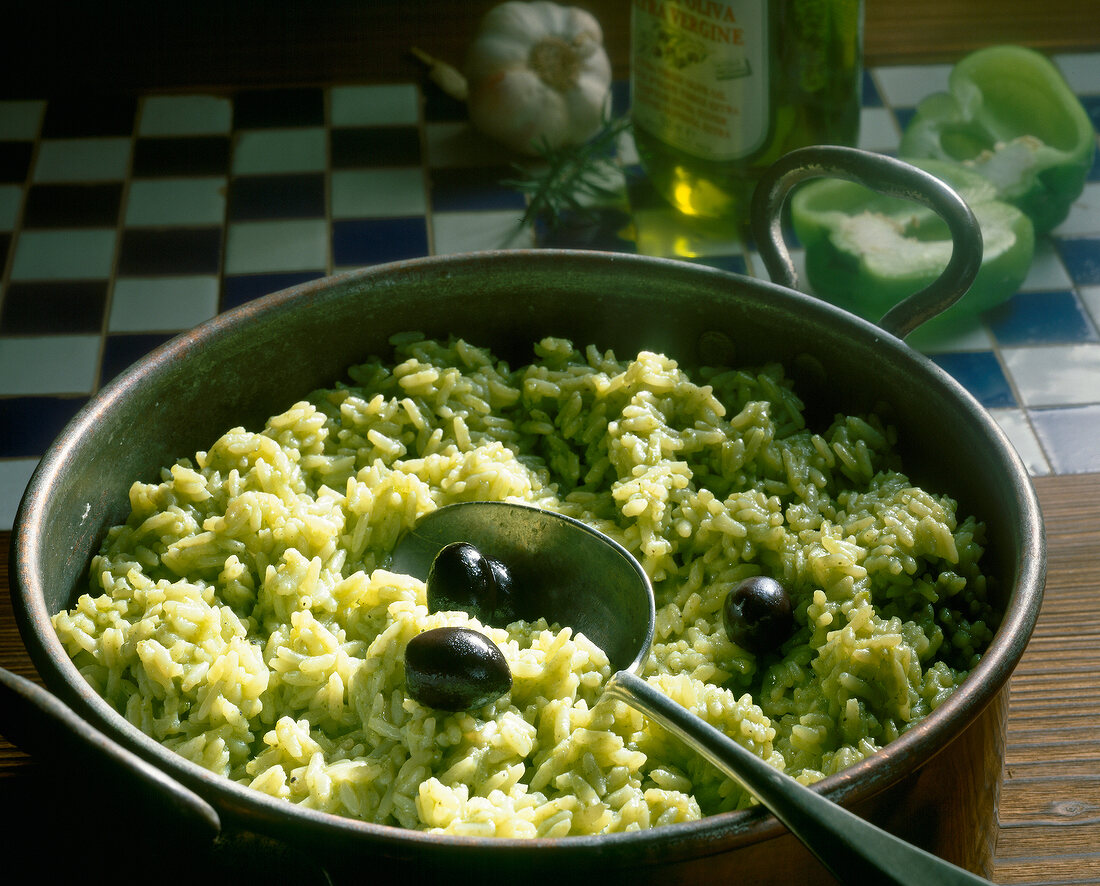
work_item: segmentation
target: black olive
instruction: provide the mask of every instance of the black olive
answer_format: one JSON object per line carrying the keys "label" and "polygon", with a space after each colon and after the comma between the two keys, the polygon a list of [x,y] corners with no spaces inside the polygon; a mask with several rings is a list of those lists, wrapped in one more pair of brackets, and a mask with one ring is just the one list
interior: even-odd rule
{"label": "black olive", "polygon": [[491,622],[495,626],[504,627],[519,619],[512,575],[507,566],[501,560],[485,556],[484,560],[488,563],[495,588],[496,602]]}
{"label": "black olive", "polygon": [[774,579],[764,576],[756,576],[743,581],[729,591],[725,599],[722,611],[723,621],[727,635],[732,642],[753,653],[760,654],[777,648],[790,637],[794,629],[793,609],[790,597],[783,585]]}
{"label": "black olive", "polygon": [[460,627],[443,627],[426,631],[413,638],[407,645],[405,655],[406,683],[410,697],[424,705],[446,711],[474,710],[496,700],[511,689],[512,679],[508,663],[501,651],[489,638],[477,631]]}
{"label": "black olive", "polygon": [[467,542],[454,542],[443,547],[436,556],[430,568],[426,585],[429,612],[450,611],[464,611],[484,623],[503,628],[520,618],[512,576],[507,566],[501,560],[483,555],[475,545]]}
{"label": "black olive", "polygon": [[496,607],[496,584],[490,565],[474,545],[466,542],[454,542],[443,547],[435,557],[430,568],[426,585],[428,607],[430,612],[448,611],[464,611],[484,622],[491,617]]}

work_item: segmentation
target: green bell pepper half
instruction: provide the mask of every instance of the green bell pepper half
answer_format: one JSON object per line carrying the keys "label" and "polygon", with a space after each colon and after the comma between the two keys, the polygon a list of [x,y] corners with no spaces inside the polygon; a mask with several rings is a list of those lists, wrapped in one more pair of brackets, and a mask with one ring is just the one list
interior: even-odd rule
{"label": "green bell pepper half", "polygon": [[1040,53],[1024,47],[1008,45],[979,49],[960,60],[949,73],[949,91],[936,93],[920,102],[901,139],[899,155],[908,158],[936,158],[961,162],[988,178],[997,187],[999,198],[1020,208],[1031,218],[1037,233],[1046,233],[1064,220],[1073,201],[1081,194],[1095,154],[1097,134],[1088,115],[1053,63]]}
{"label": "green bell pepper half", "polygon": [[[953,247],[947,226],[933,211],[911,201],[884,196],[851,181],[823,178],[800,186],[791,197],[790,206],[793,229],[805,251],[806,275],[813,294],[875,323],[898,302],[933,282],[946,267]],[[1020,209],[998,200],[996,187],[983,176],[957,163],[928,159],[909,161],[953,186],[973,210],[981,229],[984,247],[981,268],[967,293],[956,303],[922,327],[923,332],[943,330],[990,309],[1016,292],[1029,272],[1034,253],[1035,237],[1032,223]]]}

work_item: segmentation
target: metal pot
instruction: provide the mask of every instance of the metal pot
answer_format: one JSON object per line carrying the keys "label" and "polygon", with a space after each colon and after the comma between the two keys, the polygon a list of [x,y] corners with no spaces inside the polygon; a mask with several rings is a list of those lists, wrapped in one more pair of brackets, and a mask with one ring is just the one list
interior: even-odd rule
{"label": "metal pot", "polygon": [[[806,176],[828,174],[861,180],[884,192],[913,196],[945,215],[955,236],[955,257],[935,292],[915,299],[877,326],[789,288],[672,260],[578,251],[510,251],[423,259],[374,267],[288,289],[229,312],[173,340],[123,374],[78,414],[41,461],[17,514],[11,572],[16,614],[30,655],[56,700],[9,678],[4,709],[32,711],[0,724],[8,735],[60,739],[71,754],[70,739],[142,786],[137,795],[173,802],[179,830],[220,846],[249,844],[257,834],[296,855],[316,860],[337,880],[365,874],[380,882],[429,870],[459,881],[484,874],[565,877],[573,872],[640,881],[689,882],[736,873],[739,882],[829,882],[814,859],[762,809],[730,813],[646,832],[550,840],[460,839],[366,824],[294,807],[212,775],[168,751],[130,725],[89,688],[56,638],[49,618],[72,603],[107,527],[126,519],[129,483],[208,445],[230,426],[256,426],[314,388],[333,384],[349,365],[388,350],[389,335],[414,328],[436,338],[457,335],[490,348],[516,365],[529,357],[531,343],[550,333],[626,355],[642,348],[665,352],[686,365],[731,359],[739,366],[777,359],[786,366],[813,415],[829,418],[837,411],[877,411],[897,426],[907,470],[918,483],[956,496],[962,509],[988,522],[987,571],[994,576],[1006,612],[989,651],[961,687],[943,706],[880,753],[816,785],[828,797],[964,867],[981,872],[990,861],[1003,749],[1006,681],[1022,654],[1038,613],[1045,573],[1042,517],[1026,471],[1001,430],[960,385],[901,339],[940,303],[964,293],[980,259],[980,236],[971,214],[952,191],[906,164],[867,154],[816,150],[789,156],[758,189],[757,240],[773,275],[794,282],[776,220],[788,188]],[[34,733],[44,709],[61,725]]]}

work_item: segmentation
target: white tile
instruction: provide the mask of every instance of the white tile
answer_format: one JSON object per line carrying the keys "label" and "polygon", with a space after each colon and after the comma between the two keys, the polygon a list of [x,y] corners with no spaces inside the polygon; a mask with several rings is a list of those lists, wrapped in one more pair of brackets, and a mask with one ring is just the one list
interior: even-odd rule
{"label": "white tile", "polygon": [[100,336],[15,337],[0,338],[0,394],[22,395],[90,393],[95,382],[100,353]]}
{"label": "white tile", "polygon": [[13,231],[22,204],[23,194],[23,188],[17,185],[0,185],[0,230],[7,231]]}
{"label": "white tile", "polygon": [[78,139],[43,139],[40,143],[33,177],[36,182],[55,183],[124,180],[129,167],[132,141],[128,138],[82,138]]}
{"label": "white tile", "polygon": [[1086,53],[1070,53],[1054,55],[1052,59],[1076,94],[1093,94],[1100,93],[1100,53],[1090,52]]}
{"label": "white tile", "polygon": [[520,229],[520,212],[481,212],[476,213],[437,213],[432,217],[433,235],[433,254],[441,255],[493,249],[524,248],[533,246],[533,236],[529,228]]}
{"label": "white tile", "polygon": [[990,414],[1007,436],[1023,462],[1031,476],[1044,476],[1051,473],[1051,468],[1037,437],[1024,411],[1019,409],[992,409]]}
{"label": "white tile", "polygon": [[1089,286],[1083,287],[1079,290],[1079,295],[1094,323],[1100,329],[1100,286]]}
{"label": "white tile", "polygon": [[323,220],[298,220],[290,221],[235,223],[228,226],[225,273],[232,274],[306,270],[324,270],[328,267],[329,243],[328,224]]}
{"label": "white tile", "polygon": [[1046,237],[1039,237],[1035,245],[1035,253],[1027,276],[1021,286],[1021,291],[1045,291],[1071,289],[1073,282],[1066,269],[1051,240]]}
{"label": "white tile", "polygon": [[1088,473],[1100,471],[1100,404],[1090,404],[1070,407],[1032,410],[1031,416],[1037,435],[1049,457],[1053,473],[1058,474]]}
{"label": "white tile", "polygon": [[227,180],[221,177],[178,178],[136,179],[130,184],[124,223],[129,227],[156,226],[221,225],[225,217]]}
{"label": "white tile", "polygon": [[55,230],[24,230],[17,240],[11,275],[13,280],[97,279],[111,277],[117,235],[115,229],[59,229]]}
{"label": "white tile", "polygon": [[330,122],[333,127],[349,127],[383,125],[413,125],[419,121],[419,94],[415,84],[380,85],[335,87],[330,90]]}
{"label": "white tile", "polygon": [[37,465],[38,459],[0,459],[0,531],[12,531],[17,509],[33,472]]}
{"label": "white tile", "polygon": [[10,101],[0,101],[0,139],[9,140],[32,140],[37,137],[47,102],[40,100],[12,100]]}
{"label": "white tile", "polygon": [[269,174],[325,171],[327,160],[326,131],[318,126],[298,129],[281,129],[248,131],[239,134],[234,148],[232,169],[235,174]]}
{"label": "white tile", "polygon": [[1100,234],[1100,182],[1091,182],[1086,184],[1082,193],[1072,204],[1067,218],[1055,228],[1054,233],[1061,236],[1076,236]]}
{"label": "white tile", "polygon": [[953,65],[943,63],[942,65],[898,66],[887,66],[874,68],[872,72],[880,94],[888,105],[895,107],[912,107],[931,93],[947,90],[949,73]]}
{"label": "white tile", "polygon": [[1025,405],[1031,407],[1087,404],[1100,401],[1100,344],[1089,344],[1006,349],[1001,353],[1006,366]]}
{"label": "white tile", "polygon": [[[806,269],[805,249],[799,248],[789,250],[795,274],[795,289],[806,294],[812,294]],[[771,280],[758,251],[752,250],[746,254],[749,275],[763,280]]]}
{"label": "white tile", "polygon": [[189,136],[225,134],[230,132],[232,124],[232,101],[226,97],[211,95],[172,95],[168,96],[147,96],[142,103],[139,127],[139,134],[143,136]]}
{"label": "white tile", "polygon": [[188,329],[216,315],[218,302],[218,282],[216,277],[192,276],[188,277],[143,278],[118,278],[114,284],[109,321],[109,332],[179,331]]}
{"label": "white tile", "polygon": [[427,210],[427,197],[423,171],[419,167],[409,168],[337,170],[331,173],[332,213],[334,218],[395,217],[424,214]]}
{"label": "white tile", "polygon": [[640,164],[640,159],[632,132],[628,130],[620,134],[616,147],[616,151],[619,162],[625,167]]}
{"label": "white tile", "polygon": [[900,142],[900,134],[895,117],[890,110],[883,108],[864,108],[861,112],[860,130],[858,143],[858,147],[865,150],[881,152],[896,152]]}

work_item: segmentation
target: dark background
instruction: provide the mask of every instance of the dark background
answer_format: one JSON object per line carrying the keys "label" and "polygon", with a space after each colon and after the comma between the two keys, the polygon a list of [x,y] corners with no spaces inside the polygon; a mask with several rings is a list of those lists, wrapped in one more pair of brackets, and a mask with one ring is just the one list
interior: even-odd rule
{"label": "dark background", "polygon": [[[499,0],[194,0],[182,4],[166,0],[15,0],[0,19],[0,97],[48,97],[71,91],[160,89],[414,80],[422,69],[408,52],[414,45],[458,65],[481,15]],[[965,51],[990,43],[1021,42],[1050,52],[1100,47],[1100,4],[1092,0],[938,0],[866,0],[865,56],[868,65],[914,61],[952,61]],[[630,0],[575,0],[600,20],[617,79],[628,76]]]}

